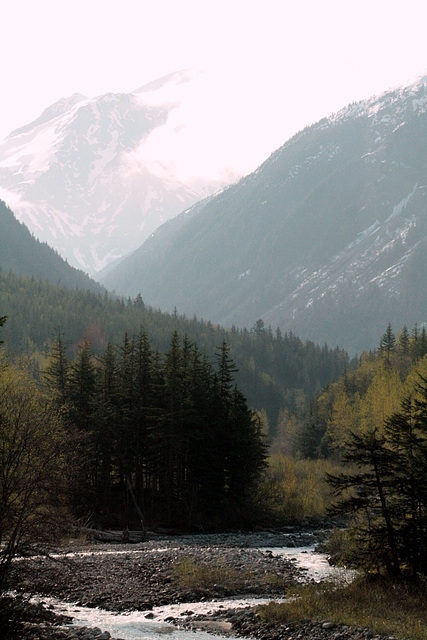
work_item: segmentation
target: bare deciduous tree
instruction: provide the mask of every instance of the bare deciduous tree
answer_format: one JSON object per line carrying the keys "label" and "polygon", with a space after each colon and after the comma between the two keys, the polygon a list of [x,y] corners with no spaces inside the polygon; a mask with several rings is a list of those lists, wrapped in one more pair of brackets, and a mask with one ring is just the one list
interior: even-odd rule
{"label": "bare deciduous tree", "polygon": [[39,543],[47,541],[56,531],[65,514],[63,497],[62,448],[63,439],[60,420],[48,398],[39,390],[33,380],[23,371],[10,365],[0,369],[0,594],[6,587],[6,580],[13,557],[18,553],[25,553]]}

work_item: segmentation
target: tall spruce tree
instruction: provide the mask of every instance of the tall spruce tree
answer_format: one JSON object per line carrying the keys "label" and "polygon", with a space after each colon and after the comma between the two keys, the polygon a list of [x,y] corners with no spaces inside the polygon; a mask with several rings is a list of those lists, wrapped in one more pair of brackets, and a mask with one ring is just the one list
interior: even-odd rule
{"label": "tall spruce tree", "polygon": [[416,574],[423,572],[427,569],[426,522],[427,498],[427,423],[423,418],[413,400],[410,396],[402,401],[401,410],[392,415],[386,422],[385,433],[392,455],[391,459],[394,483],[392,499],[393,514],[399,540],[399,552],[401,564],[406,564]]}
{"label": "tall spruce tree", "polygon": [[67,403],[68,384],[70,369],[70,363],[66,353],[66,345],[60,328],[58,328],[56,337],[52,345],[51,351],[48,362],[43,375],[45,383],[50,390],[59,406],[63,406]]}
{"label": "tall spruce tree", "polygon": [[79,431],[90,433],[92,431],[93,405],[95,390],[95,367],[92,353],[90,347],[89,341],[85,339],[77,354],[75,359],[70,368],[67,383],[67,391],[70,407],[69,416],[72,423]]}
{"label": "tall spruce tree", "polygon": [[397,344],[398,348],[402,355],[406,356],[409,355],[410,349],[410,334],[406,324],[402,327],[402,331],[398,334],[397,339]]}
{"label": "tall spruce tree", "polygon": [[66,408],[65,417],[70,439],[73,443],[73,447],[68,454],[69,458],[68,465],[73,471],[70,483],[70,500],[76,514],[80,517],[87,518],[94,510],[97,480],[96,473],[96,453],[94,439],[95,365],[89,343],[87,339],[85,339],[71,365],[67,382],[66,397]]}
{"label": "tall spruce tree", "polygon": [[148,447],[149,431],[152,419],[152,410],[154,403],[153,372],[153,355],[147,334],[142,328],[135,341],[135,395],[136,405],[134,426],[135,430],[134,451],[134,475],[133,479],[136,499],[140,509],[144,511],[144,487],[148,486],[150,481],[148,476],[149,468],[147,460],[149,454]]}
{"label": "tall spruce tree", "polygon": [[118,372],[119,382],[118,389],[119,417],[117,440],[117,457],[119,470],[120,480],[123,490],[126,491],[126,477],[129,477],[132,471],[134,454],[135,440],[135,416],[137,409],[137,398],[135,376],[135,346],[134,339],[129,337],[126,331],[122,344],[119,349],[118,358]]}
{"label": "tall spruce tree", "polygon": [[113,501],[112,491],[114,480],[114,472],[117,467],[116,454],[117,448],[119,417],[119,381],[116,351],[112,344],[108,343],[105,352],[98,360],[98,364],[96,368],[95,395],[93,402],[93,437],[95,452],[95,466],[96,486],[95,490],[96,500],[94,511],[97,515],[99,526],[105,526],[112,511]]}
{"label": "tall spruce tree", "polygon": [[[7,317],[8,316],[4,316],[0,317],[0,328],[5,324]],[[0,340],[0,344],[3,344],[4,341],[2,340]]]}
{"label": "tall spruce tree", "polygon": [[342,498],[334,505],[334,513],[357,513],[360,517],[352,531],[353,536],[356,540],[356,562],[367,569],[386,567],[388,574],[395,577],[400,575],[400,567],[397,534],[392,512],[392,503],[394,471],[389,450],[386,446],[384,435],[380,434],[376,427],[361,434],[352,433],[342,458],[343,463],[351,468],[357,467],[355,472],[344,472],[337,475],[327,475],[334,495]]}
{"label": "tall spruce tree", "polygon": [[391,354],[395,351],[396,347],[396,338],[393,331],[390,323],[388,323],[386,330],[381,339],[379,347],[379,351],[385,358],[388,364],[390,361]]}

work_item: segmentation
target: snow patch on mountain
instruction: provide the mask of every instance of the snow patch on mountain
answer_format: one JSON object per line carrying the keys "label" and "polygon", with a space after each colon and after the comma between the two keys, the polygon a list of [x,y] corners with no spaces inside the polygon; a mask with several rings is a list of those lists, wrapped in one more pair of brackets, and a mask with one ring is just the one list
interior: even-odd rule
{"label": "snow patch on mountain", "polygon": [[418,184],[416,183],[413,188],[411,192],[396,205],[393,208],[392,212],[385,222],[387,223],[397,216],[400,216],[407,207],[409,202],[418,188]]}
{"label": "snow patch on mountain", "polygon": [[[52,245],[75,266],[82,268],[92,274],[106,266],[111,259],[116,259],[135,249],[163,222],[238,177],[220,169],[211,172],[199,161],[199,171],[182,174],[182,154],[188,154],[189,132],[194,132],[196,124],[186,120],[194,115],[191,105],[198,74],[190,71],[180,71],[129,94],[107,94],[93,98],[77,94],[51,105],[33,122],[15,131],[0,143],[0,196],[39,239]],[[196,155],[192,157],[193,166],[197,164]]]}

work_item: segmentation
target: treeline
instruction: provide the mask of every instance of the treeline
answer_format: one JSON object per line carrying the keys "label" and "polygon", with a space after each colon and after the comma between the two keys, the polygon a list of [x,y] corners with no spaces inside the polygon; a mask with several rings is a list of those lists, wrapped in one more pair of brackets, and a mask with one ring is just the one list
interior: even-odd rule
{"label": "treeline", "polygon": [[177,313],[167,314],[146,306],[141,295],[125,300],[88,291],[71,289],[34,279],[29,279],[0,271],[0,311],[10,317],[3,330],[8,356],[14,358],[24,355],[32,360],[33,374],[38,376],[38,367],[43,366],[44,356],[49,351],[59,326],[65,338],[69,355],[74,356],[83,340],[88,338],[94,355],[100,354],[106,349],[108,342],[119,345],[126,331],[131,335],[137,334],[143,325],[154,348],[164,353],[168,348],[170,336],[174,330],[186,335],[213,359],[217,345],[224,340],[231,346],[237,369],[236,379],[251,408],[264,411],[270,426],[270,435],[275,436],[278,414],[283,407],[292,412],[302,413],[312,396],[333,380],[337,380],[344,369],[351,366],[347,354],[338,348],[331,349],[327,345],[319,346],[310,341],[303,342],[295,334],[274,332],[259,319],[250,330],[233,327],[230,331],[206,321],[187,318]]}
{"label": "treeline", "polygon": [[[406,575],[424,575],[427,570],[427,337],[425,328],[414,327],[411,333],[405,325],[396,337],[389,323],[375,351],[362,354],[358,367],[352,371],[346,371],[338,381],[327,386],[312,403],[309,413],[303,420],[284,412],[274,447],[273,462],[288,465],[282,476],[273,483],[274,466],[269,469],[270,486],[278,487],[282,481],[285,493],[291,480],[289,458],[312,460],[312,471],[320,463],[327,476],[332,495],[324,504],[328,503],[333,514],[347,515],[350,525],[348,530],[336,536],[330,549],[331,553],[347,564],[352,564],[367,571],[385,572],[394,578]],[[312,495],[320,495],[325,488],[318,483],[311,490]]]}
{"label": "treeline", "polygon": [[140,528],[145,525],[187,528],[240,526],[251,519],[251,500],[265,463],[266,450],[259,419],[248,407],[245,398],[234,383],[235,367],[225,341],[217,351],[215,366],[187,336],[181,337],[174,331],[164,356],[151,347],[147,334],[142,330],[132,339],[126,334],[120,346],[107,345],[106,350],[95,358],[86,339],[73,360],[68,357],[61,333],[57,336],[43,378],[59,410],[73,446],[67,453],[67,467],[71,470],[70,495],[73,514],[100,528]]}
{"label": "treeline", "polygon": [[[417,378],[408,393],[402,400],[398,409],[385,419],[382,426],[369,425],[360,432],[350,431],[344,444],[341,458],[346,467],[344,472],[328,477],[335,494],[341,499],[335,504],[334,513],[352,514],[352,525],[346,535],[344,558],[368,571],[385,569],[390,577],[399,578],[408,572],[416,576],[424,576],[427,571],[427,378],[419,373]],[[423,368],[427,369],[427,362],[423,362]]]}
{"label": "treeline", "polygon": [[374,426],[381,429],[384,422],[393,412],[398,410],[401,400],[410,392],[417,374],[413,372],[423,368],[423,359],[427,352],[427,336],[425,327],[419,328],[415,326],[411,332],[405,325],[396,337],[390,324],[389,324],[379,342],[378,348],[374,351],[363,353],[359,360],[358,366],[353,369],[346,369],[338,380],[327,385],[311,402],[308,412],[304,415],[298,415],[285,408],[280,414],[277,437],[275,438],[274,449],[295,457],[311,459],[336,459],[344,449],[349,432],[359,433],[369,426]]}

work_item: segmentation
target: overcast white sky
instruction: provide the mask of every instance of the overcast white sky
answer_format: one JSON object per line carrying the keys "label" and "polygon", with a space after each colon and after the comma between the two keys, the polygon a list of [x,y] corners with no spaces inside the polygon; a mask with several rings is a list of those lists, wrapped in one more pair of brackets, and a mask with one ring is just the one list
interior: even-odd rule
{"label": "overcast white sky", "polygon": [[[424,0],[347,0],[150,0],[12,0],[2,3],[0,49],[1,69],[0,140],[15,128],[33,120],[48,106],[60,98],[79,92],[91,97],[107,92],[129,92],[154,79],[183,68],[207,69],[216,79],[215,92],[209,101],[218,118],[236,144],[241,141],[244,154],[234,161],[243,165],[261,161],[295,132],[351,102],[385,90],[427,71],[426,4]],[[243,145],[250,131],[250,144]]]}

